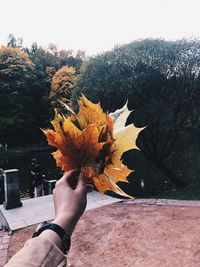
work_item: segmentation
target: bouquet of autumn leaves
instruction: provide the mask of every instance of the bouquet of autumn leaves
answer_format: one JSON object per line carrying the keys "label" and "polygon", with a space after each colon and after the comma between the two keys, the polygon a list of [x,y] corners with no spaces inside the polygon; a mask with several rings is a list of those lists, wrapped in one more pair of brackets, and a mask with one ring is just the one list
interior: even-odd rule
{"label": "bouquet of autumn leaves", "polygon": [[132,124],[125,126],[128,117],[131,112],[127,109],[127,104],[121,109],[116,110],[115,112],[110,114],[104,113],[99,103],[95,104],[90,102],[83,94],[78,101],[79,107],[79,111],[77,115],[68,106],[67,108],[72,113],[67,117],[57,113],[55,115],[55,119],[51,122],[53,126],[54,130],[48,129],[43,131],[47,138],[48,144],[58,149],[57,151],[52,153],[57,165],[65,172],[75,169],[79,169],[86,177],[90,177],[98,190],[103,193],[107,190],[112,191],[122,196],[131,198],[117,184],[117,182],[128,182],[127,177],[132,171],[122,163],[121,156],[126,151],[137,147],[136,142],[137,137],[141,129],[137,128]]}

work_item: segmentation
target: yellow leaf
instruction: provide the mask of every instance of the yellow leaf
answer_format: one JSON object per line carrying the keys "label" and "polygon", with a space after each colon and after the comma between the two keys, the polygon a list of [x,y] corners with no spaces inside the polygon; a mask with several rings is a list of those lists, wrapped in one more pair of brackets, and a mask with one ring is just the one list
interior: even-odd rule
{"label": "yellow leaf", "polygon": [[133,173],[133,170],[131,170],[126,166],[121,163],[121,164],[120,168],[114,167],[114,165],[112,164],[108,164],[105,168],[104,173],[106,173],[109,177],[113,177],[113,180],[116,182],[120,182],[118,181],[124,182],[128,182],[127,177],[132,171]]}
{"label": "yellow leaf", "polygon": [[143,128],[137,128],[132,124],[122,128],[121,129],[115,130],[113,134],[115,139],[115,141],[112,146],[111,149],[113,151],[112,158],[112,162],[115,168],[120,168],[121,164],[121,160],[120,160],[123,153],[131,149],[137,148],[136,144],[136,140],[139,133]]}
{"label": "yellow leaf", "polygon": [[60,114],[56,114],[55,119],[51,121],[52,126],[53,125],[55,132],[55,140],[54,140],[57,145],[61,145],[65,143],[65,138],[64,133],[62,127],[62,122],[63,120],[61,115]]}
{"label": "yellow leaf", "polygon": [[77,116],[77,119],[81,129],[85,128],[87,124],[92,124],[94,123],[98,126],[96,127],[102,126],[107,124],[106,114],[103,111],[99,103],[98,104],[94,104],[87,99],[83,94],[82,96],[78,102],[79,104],[79,112]]}
{"label": "yellow leaf", "polygon": [[70,119],[70,117],[67,118],[63,117],[63,121],[62,130],[64,133],[66,139],[69,138],[69,142],[70,142],[74,139],[79,138],[77,137],[81,135],[81,130],[77,128],[74,124]]}
{"label": "yellow leaf", "polygon": [[109,114],[113,119],[114,123],[114,131],[122,128],[126,126],[125,125],[127,121],[128,116],[129,116],[132,111],[128,110],[127,103],[128,105],[128,101],[121,109],[119,109],[114,112]]}

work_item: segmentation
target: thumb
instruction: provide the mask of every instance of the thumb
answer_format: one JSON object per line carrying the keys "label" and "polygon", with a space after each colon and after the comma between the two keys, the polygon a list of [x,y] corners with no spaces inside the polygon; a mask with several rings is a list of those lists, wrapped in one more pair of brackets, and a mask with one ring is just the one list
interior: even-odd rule
{"label": "thumb", "polygon": [[77,185],[76,190],[81,190],[85,189],[85,182],[83,173],[80,173],[78,177]]}

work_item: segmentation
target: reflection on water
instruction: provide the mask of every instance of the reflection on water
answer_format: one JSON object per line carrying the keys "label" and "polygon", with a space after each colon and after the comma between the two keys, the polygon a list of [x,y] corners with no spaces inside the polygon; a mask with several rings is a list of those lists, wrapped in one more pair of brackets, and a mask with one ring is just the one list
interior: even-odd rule
{"label": "reflection on water", "polygon": [[41,167],[42,175],[43,173],[46,177],[44,178],[48,180],[53,179],[59,179],[62,175],[61,169],[56,167],[55,161],[52,156],[50,152],[36,152],[38,153],[32,152],[27,153],[29,154],[23,155],[19,155],[13,156],[8,158],[8,161],[3,163],[0,167],[4,169],[18,169],[19,171],[19,179],[21,196],[28,196],[29,180],[30,178],[28,173],[28,169],[32,158],[37,158],[38,161]]}

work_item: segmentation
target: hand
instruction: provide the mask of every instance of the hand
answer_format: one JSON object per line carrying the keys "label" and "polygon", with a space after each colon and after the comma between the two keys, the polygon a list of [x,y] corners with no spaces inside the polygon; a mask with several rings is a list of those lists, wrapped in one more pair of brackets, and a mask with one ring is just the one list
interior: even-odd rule
{"label": "hand", "polygon": [[76,170],[72,170],[65,174],[56,184],[53,194],[55,213],[55,219],[53,222],[61,226],[64,230],[70,234],[72,233],[76,224],[86,208],[87,200],[86,192],[86,188],[84,180],[83,175]]}

